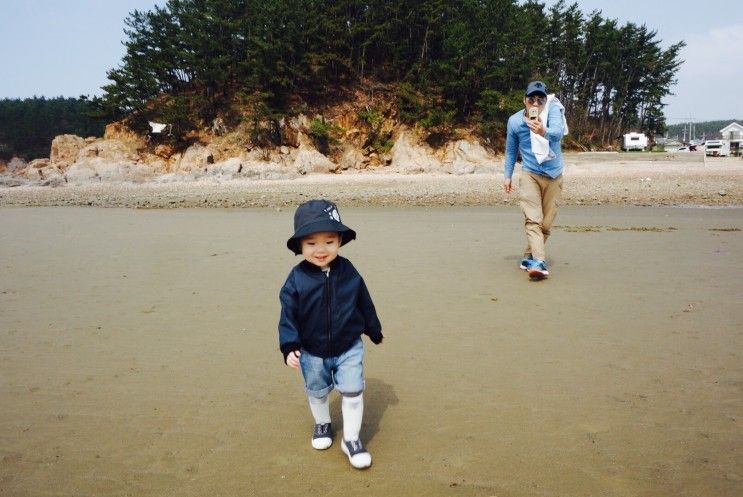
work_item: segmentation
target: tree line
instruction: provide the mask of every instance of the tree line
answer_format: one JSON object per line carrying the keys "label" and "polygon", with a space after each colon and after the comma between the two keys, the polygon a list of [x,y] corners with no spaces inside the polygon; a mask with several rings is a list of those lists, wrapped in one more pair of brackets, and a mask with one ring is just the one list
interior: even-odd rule
{"label": "tree line", "polygon": [[81,136],[101,136],[105,125],[103,117],[97,113],[96,107],[87,97],[73,98],[56,97],[56,98],[35,97],[26,99],[0,99],[0,160],[7,160],[14,156],[18,156],[28,160],[49,156],[51,143],[55,136],[62,134],[75,134]]}
{"label": "tree line", "polygon": [[502,132],[507,115],[520,107],[524,84],[535,77],[545,80],[565,104],[575,139],[585,143],[608,143],[627,129],[639,129],[653,136],[665,129],[662,99],[669,94],[680,60],[681,41],[664,49],[654,29],[604,18],[598,10],[585,15],[577,5],[562,1],[549,8],[539,1],[493,0],[370,0],[339,0],[332,2],[311,0],[170,0],[163,7],[133,12],[126,21],[126,54],[119,67],[110,71],[103,101],[108,112],[119,116],[134,112],[158,116],[186,128],[212,118],[240,99],[267,116],[292,112],[299,102],[311,105],[328,98],[339,85],[375,82],[395,84],[402,118],[425,126],[444,129],[453,124],[474,123],[486,138]]}
{"label": "tree line", "polygon": [[[684,136],[688,142],[691,138],[701,139],[704,137],[707,139],[717,139],[721,138],[720,130],[734,122],[743,123],[743,119],[736,119],[733,118],[726,120],[705,121],[691,124],[687,123],[680,123],[668,126],[666,130],[666,136],[683,140]],[[693,136],[689,135],[693,132]]]}

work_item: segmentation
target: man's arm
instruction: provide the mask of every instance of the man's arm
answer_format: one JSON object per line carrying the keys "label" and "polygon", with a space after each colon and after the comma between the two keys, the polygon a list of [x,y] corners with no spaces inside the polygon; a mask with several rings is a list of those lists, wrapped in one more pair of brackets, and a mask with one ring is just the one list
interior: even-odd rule
{"label": "man's arm", "polygon": [[511,124],[510,118],[507,124],[507,135],[505,151],[504,168],[504,191],[507,193],[511,193],[512,189],[512,181],[511,179],[513,174],[518,148],[518,143],[519,141],[518,136]]}
{"label": "man's arm", "polygon": [[548,114],[545,137],[551,142],[559,142],[562,138],[564,134],[564,129],[563,112],[558,105],[551,105]]}

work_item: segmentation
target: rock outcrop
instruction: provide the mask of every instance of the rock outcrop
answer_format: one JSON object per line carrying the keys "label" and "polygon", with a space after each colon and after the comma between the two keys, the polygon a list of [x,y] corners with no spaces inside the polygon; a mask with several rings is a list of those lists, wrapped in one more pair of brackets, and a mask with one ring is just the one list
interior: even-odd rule
{"label": "rock outcrop", "polygon": [[148,144],[148,138],[138,134],[127,126],[120,122],[116,122],[107,125],[105,129],[104,136],[104,140],[115,140],[120,142],[130,149],[136,152],[140,152],[146,149]]}
{"label": "rock outcrop", "polygon": [[429,147],[417,140],[412,131],[407,129],[402,129],[399,133],[394,145],[391,150],[392,156],[391,167],[395,170],[406,174],[432,172],[439,172],[442,168],[442,161],[435,156],[435,152]]}
{"label": "rock outcrop", "polygon": [[251,141],[251,124],[246,121],[231,131],[222,123],[217,134],[212,135],[206,130],[191,137],[195,143],[179,152],[174,144],[166,142],[154,143],[120,123],[108,124],[103,138],[84,138],[73,135],[60,135],[53,140],[49,159],[39,159],[27,164],[18,158],[0,166],[1,186],[16,186],[24,184],[51,186],[97,182],[168,182],[206,180],[223,181],[237,178],[254,179],[279,179],[311,174],[321,174],[380,169],[403,174],[438,173],[462,175],[495,170],[495,159],[477,140],[470,137],[452,141],[437,150],[428,145],[417,130],[395,123],[393,109],[387,109],[369,122],[362,120],[354,109],[345,109],[345,113],[333,120],[324,118],[332,131],[322,149],[329,149],[328,156],[316,149],[317,136],[311,137],[312,119],[304,115],[281,119],[276,130],[281,143],[270,146],[258,146]]}
{"label": "rock outcrop", "polygon": [[86,146],[86,140],[76,135],[65,134],[55,137],[52,142],[49,160],[53,164],[59,168],[63,169],[76,162],[81,150]]}
{"label": "rock outcrop", "polygon": [[199,144],[194,144],[186,150],[182,156],[178,158],[173,168],[173,172],[186,173],[198,171],[205,171],[208,165],[214,163],[214,159],[213,152],[206,146]]}
{"label": "rock outcrop", "polygon": [[145,164],[138,164],[127,162],[118,162],[106,161],[99,158],[77,162],[71,166],[64,172],[64,176],[67,182],[73,184],[83,184],[89,182],[114,182],[121,181],[137,183],[141,183],[153,179],[157,174],[152,166]]}
{"label": "rock outcrop", "polygon": [[446,162],[450,164],[449,172],[456,175],[471,174],[479,172],[495,173],[496,169],[496,158],[486,150],[480,143],[462,139],[455,142],[450,142],[446,148]]}
{"label": "rock outcrop", "polygon": [[128,144],[116,139],[102,139],[89,144],[80,150],[77,160],[84,160],[90,158],[97,158],[109,161],[129,161],[134,162],[138,160],[139,156],[136,149],[134,149]]}
{"label": "rock outcrop", "polygon": [[300,174],[337,172],[339,165],[332,162],[329,158],[318,151],[306,145],[301,145],[297,154],[294,164],[296,171]]}

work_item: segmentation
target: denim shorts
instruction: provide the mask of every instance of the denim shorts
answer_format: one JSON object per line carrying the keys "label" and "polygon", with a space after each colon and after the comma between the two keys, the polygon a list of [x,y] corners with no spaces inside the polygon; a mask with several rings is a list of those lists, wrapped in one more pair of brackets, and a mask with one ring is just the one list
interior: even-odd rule
{"label": "denim shorts", "polygon": [[320,398],[326,396],[335,388],[343,395],[353,396],[362,393],[364,389],[363,363],[364,347],[361,337],[348,350],[337,356],[326,358],[316,357],[302,348],[300,358],[300,364],[305,383],[305,391],[310,397]]}

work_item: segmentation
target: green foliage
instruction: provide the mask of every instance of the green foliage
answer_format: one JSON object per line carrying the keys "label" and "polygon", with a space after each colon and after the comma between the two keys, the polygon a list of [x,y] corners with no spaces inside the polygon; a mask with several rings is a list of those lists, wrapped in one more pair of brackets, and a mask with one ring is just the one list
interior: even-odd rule
{"label": "green foliage", "polygon": [[335,145],[339,143],[337,136],[344,131],[338,126],[325,120],[324,117],[317,117],[311,120],[309,128],[309,134],[319,151],[326,154],[329,152],[331,145]]}
{"label": "green foliage", "polygon": [[375,151],[380,154],[384,154],[390,151],[394,145],[394,142],[391,138],[391,134],[387,133],[385,136],[381,136],[370,144]]}
{"label": "green foliage", "polygon": [[374,107],[367,107],[358,111],[358,115],[361,120],[365,122],[374,130],[378,130],[384,121],[384,117],[378,109]]}
{"label": "green foliage", "polygon": [[330,138],[330,133],[332,128],[332,124],[326,122],[324,118],[320,117],[315,117],[310,123],[309,132],[312,137],[316,139],[324,139],[326,140]]}
{"label": "green foliage", "polygon": [[170,124],[172,127],[172,134],[176,140],[182,140],[185,134],[196,127],[193,109],[194,99],[184,95],[177,95],[175,96],[168,96],[157,108],[158,114],[156,121]]}
{"label": "green foliage", "polygon": [[191,114],[176,113],[183,125],[203,123],[222,113],[238,94],[261,96],[261,102],[269,111],[283,114],[304,102],[312,108],[337,97],[336,87],[366,80],[398,84],[397,101],[400,119],[437,135],[445,136],[455,125],[477,122],[484,136],[499,132],[508,113],[515,109],[514,98],[530,79],[542,78],[564,103],[574,139],[607,143],[630,127],[655,135],[664,129],[663,99],[669,94],[680,64],[681,41],[663,50],[654,30],[603,18],[600,12],[582,13],[577,3],[558,2],[547,9],[541,1],[493,0],[411,0],[363,2],[355,0],[324,2],[317,0],[170,0],[148,12],[133,12],[127,20],[126,54],[119,66],[108,73],[110,83],[98,108],[114,117],[136,112],[164,112],[161,95],[189,99],[177,108]]}
{"label": "green foliage", "polygon": [[456,109],[454,109],[451,101],[445,102],[435,94],[426,96],[416,91],[408,84],[401,84],[398,89],[397,98],[397,104],[401,121],[418,126],[426,133],[426,139],[430,144],[437,146],[448,139],[453,132],[456,122]]}
{"label": "green foliage", "polygon": [[523,108],[523,91],[514,91],[507,93],[500,92],[495,90],[487,89],[482,92],[476,106],[475,120],[478,126],[479,133],[484,137],[490,139],[495,139],[500,135],[505,133],[506,122],[509,116]]}
{"label": "green foliage", "polygon": [[384,117],[382,113],[374,107],[367,107],[358,112],[358,117],[370,127],[370,131],[363,145],[363,148],[370,147],[379,154],[383,154],[390,151],[394,143],[391,138],[391,132],[383,132]]}
{"label": "green foliage", "polygon": [[454,130],[456,110],[438,106],[432,106],[426,113],[426,114],[419,122],[420,127],[427,132],[426,140],[433,146],[440,146],[451,137]]}
{"label": "green foliage", "polygon": [[263,148],[267,148],[281,144],[281,138],[280,115],[263,102],[266,100],[265,95],[256,95],[257,101],[254,106],[254,111],[250,120],[250,139],[253,144]]}
{"label": "green foliage", "polygon": [[49,156],[52,141],[58,134],[74,134],[85,137],[90,136],[102,136],[105,123],[96,113],[96,103],[83,96],[77,99],[60,97],[49,99],[38,97],[27,99],[0,99],[0,159],[6,160],[15,155],[28,160]]}
{"label": "green foliage", "polygon": [[430,130],[444,131],[452,128],[454,123],[455,110],[449,110],[448,109],[437,106],[429,109],[425,116],[419,121],[419,124],[423,129]]}
{"label": "green foliage", "polygon": [[418,93],[417,93],[412,85],[408,83],[401,83],[398,87],[396,95],[396,102],[401,122],[409,124],[416,124],[425,114],[425,109],[424,98]]}

